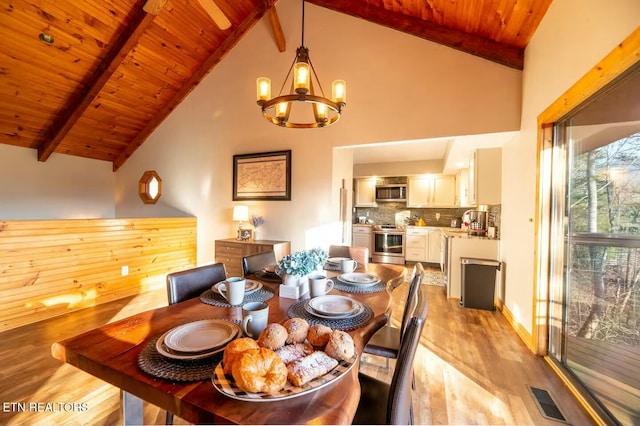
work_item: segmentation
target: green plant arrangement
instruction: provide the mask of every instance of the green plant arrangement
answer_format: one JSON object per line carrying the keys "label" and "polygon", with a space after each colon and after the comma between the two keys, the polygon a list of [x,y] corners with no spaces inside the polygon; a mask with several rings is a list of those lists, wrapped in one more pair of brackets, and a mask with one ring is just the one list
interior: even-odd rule
{"label": "green plant arrangement", "polygon": [[276,271],[279,275],[288,274],[298,276],[305,276],[314,271],[322,268],[328,257],[328,252],[320,248],[313,248],[315,249],[295,252],[289,255],[284,256],[278,264]]}

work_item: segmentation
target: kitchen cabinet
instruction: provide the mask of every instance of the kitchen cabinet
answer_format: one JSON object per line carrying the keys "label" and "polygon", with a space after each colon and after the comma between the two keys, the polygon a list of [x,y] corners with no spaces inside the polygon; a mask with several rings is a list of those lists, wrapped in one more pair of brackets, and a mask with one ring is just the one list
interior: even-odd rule
{"label": "kitchen cabinet", "polygon": [[494,205],[501,204],[501,172],[502,168],[501,157],[501,148],[491,148],[487,149],[481,149],[474,151],[473,156],[470,162],[469,175],[469,203],[472,205]]}
{"label": "kitchen cabinet", "polygon": [[242,258],[249,255],[269,251],[274,251],[277,262],[283,257],[290,254],[290,241],[283,241],[261,240],[258,243],[250,241],[240,241],[232,238],[230,239],[215,240],[215,259],[216,263],[222,263],[225,265],[227,276],[243,276],[242,262]]}
{"label": "kitchen cabinet", "polygon": [[376,178],[356,178],[354,184],[355,194],[354,207],[377,207],[375,195]]}
{"label": "kitchen cabinet", "polygon": [[371,225],[362,225],[354,224],[352,230],[352,246],[359,247],[365,247],[369,248],[369,257],[371,257],[373,252],[372,247],[372,241],[373,231]]}
{"label": "kitchen cabinet", "polygon": [[[447,292],[447,297],[461,299],[461,257],[495,260],[499,260],[499,240],[478,237],[458,236],[453,236],[448,239],[448,261],[446,262],[448,270],[446,274],[447,278],[445,283]],[[497,283],[496,290],[501,287]]]}
{"label": "kitchen cabinet", "polygon": [[441,232],[438,228],[430,227],[416,227],[410,226],[405,229],[406,244],[405,242],[405,259],[411,261],[433,263],[440,263],[440,243]]}
{"label": "kitchen cabinet", "polygon": [[472,205],[469,200],[469,185],[470,181],[469,174],[469,169],[459,169],[456,174],[456,184],[455,205],[459,207],[467,207]]}
{"label": "kitchen cabinet", "polygon": [[455,175],[420,175],[418,176],[409,176],[407,179],[407,207],[425,208],[426,207],[453,207],[455,204]]}

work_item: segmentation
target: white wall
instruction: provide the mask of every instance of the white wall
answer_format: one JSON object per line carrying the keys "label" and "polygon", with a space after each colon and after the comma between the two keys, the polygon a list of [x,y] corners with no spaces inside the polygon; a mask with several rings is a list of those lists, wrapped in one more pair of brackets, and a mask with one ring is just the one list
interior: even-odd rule
{"label": "white wall", "polygon": [[232,155],[237,154],[292,149],[292,201],[250,202],[251,211],[264,216],[263,238],[291,240],[293,251],[340,241],[338,193],[340,179],[350,174],[343,163],[333,163],[333,147],[366,143],[517,130],[520,126],[521,72],[358,19],[306,4],[305,43],[326,92],[330,92],[330,81],[343,78],[348,84],[348,104],[340,121],[330,128],[306,130],[277,128],[262,118],[255,100],[255,78],[265,75],[271,78],[274,94],[279,90],[300,40],[300,1],[281,0],[277,6],[287,43],[287,53],[278,52],[265,16],[134,154],[117,173],[116,212],[118,216],[152,215],[160,206],[142,206],[136,195],[137,180],[145,169],[155,169],[163,180],[164,194],[161,200],[167,205],[198,217],[198,263],[213,260],[214,239],[233,237],[235,225],[231,220]]}
{"label": "white wall", "polygon": [[47,162],[38,162],[36,150],[0,144],[0,219],[9,220],[58,219],[93,218],[113,218],[115,214],[114,197],[115,175],[112,171],[111,163],[58,154],[51,155]]}
{"label": "white wall", "polygon": [[503,147],[503,166],[501,230],[501,256],[506,265],[506,285],[505,304],[519,322],[531,333],[533,329],[533,307],[532,303],[534,270],[534,232],[536,173],[537,116],[568,89],[618,44],[640,25],[640,2],[636,0],[615,0],[608,2],[597,0],[554,0],[526,50],[523,87],[522,124],[520,136]]}

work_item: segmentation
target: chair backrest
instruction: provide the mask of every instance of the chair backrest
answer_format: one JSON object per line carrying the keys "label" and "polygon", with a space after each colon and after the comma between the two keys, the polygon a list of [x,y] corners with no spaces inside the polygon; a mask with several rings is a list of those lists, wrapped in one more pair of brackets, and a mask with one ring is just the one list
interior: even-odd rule
{"label": "chair backrest", "polygon": [[407,324],[410,319],[415,307],[417,299],[417,295],[420,289],[421,284],[424,276],[424,269],[421,263],[416,263],[414,269],[413,279],[411,281],[409,288],[407,297],[404,308],[400,330],[401,340],[403,335]]}
{"label": "chair backrest", "polygon": [[349,246],[341,245],[330,245],[328,251],[328,256],[331,257],[349,257]]}
{"label": "chair backrest", "polygon": [[[399,286],[405,282],[406,269],[402,274],[398,276],[387,281],[386,286],[386,291],[392,296],[393,291]],[[393,306],[393,301],[392,297],[389,297],[389,302],[386,311],[388,318],[387,324],[391,323],[392,310]]]}
{"label": "chair backrest", "polygon": [[262,271],[263,268],[267,266],[274,265],[277,263],[276,257],[274,251],[267,251],[243,257],[242,261],[243,273],[245,275],[252,274],[256,272]]}
{"label": "chair backrest", "polygon": [[368,247],[353,246],[335,245],[331,245],[328,250],[329,257],[347,257],[352,259],[356,261],[360,265],[366,268],[369,262],[369,256],[370,256]]}
{"label": "chair backrest", "polygon": [[386,424],[393,425],[404,424],[412,424],[412,407],[411,403],[412,393],[412,384],[414,379],[413,368],[413,364],[426,319],[428,309],[427,306],[427,297],[425,292],[419,290],[417,296],[417,304],[412,316],[408,322],[406,328],[399,351],[393,376],[390,385],[389,395],[387,403],[387,415]]}
{"label": "chair backrest", "polygon": [[209,288],[216,283],[226,279],[226,270],[223,263],[217,263],[168,274],[166,279],[168,303],[173,304],[189,299],[200,296],[203,291]]}

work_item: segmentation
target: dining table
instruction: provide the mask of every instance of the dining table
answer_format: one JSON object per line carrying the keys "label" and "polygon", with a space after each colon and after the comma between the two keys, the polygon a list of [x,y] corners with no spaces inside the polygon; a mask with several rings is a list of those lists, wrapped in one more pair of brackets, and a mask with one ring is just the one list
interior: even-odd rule
{"label": "dining table", "polygon": [[[369,309],[371,317],[353,329],[345,329],[353,338],[358,356],[352,367],[337,378],[313,391],[287,398],[250,401],[232,398],[215,388],[211,377],[195,380],[175,380],[158,377],[143,370],[144,364],[141,360],[161,335],[184,324],[205,319],[225,320],[240,323],[242,319],[242,306],[220,306],[203,302],[203,296],[136,314],[53,344],[51,349],[53,357],[78,368],[121,389],[122,424],[143,424],[143,400],[195,424],[350,424],[358,407],[360,392],[358,377],[359,360],[364,346],[375,331],[385,324],[391,296],[383,284],[389,280],[407,272],[403,265],[368,263],[355,271],[377,276],[381,283],[378,288],[367,291],[338,284],[339,270],[325,270],[327,277],[333,279],[336,284],[329,294],[350,297]],[[263,284],[264,289],[272,291],[274,296],[265,301],[269,306],[268,321],[282,323],[296,314],[294,308],[310,297],[307,293],[297,300],[278,296],[279,284],[255,275],[246,276]]]}

